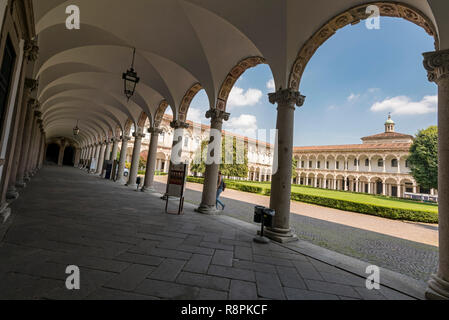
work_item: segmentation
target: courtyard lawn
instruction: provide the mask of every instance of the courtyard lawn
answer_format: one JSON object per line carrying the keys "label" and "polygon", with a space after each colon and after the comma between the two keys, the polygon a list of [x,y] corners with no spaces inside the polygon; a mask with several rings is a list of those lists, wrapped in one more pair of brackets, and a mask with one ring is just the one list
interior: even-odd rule
{"label": "courtyard lawn", "polygon": [[[292,193],[298,193],[308,195],[355,202],[359,202],[367,204],[392,208],[438,213],[438,207],[436,204],[428,203],[419,203],[419,202],[402,199],[389,198],[382,196],[371,195],[365,194],[339,191],[315,188],[297,185],[292,185]],[[266,190],[270,190],[271,183],[239,181],[237,183],[250,186],[256,186]],[[230,183],[236,183],[235,181],[231,180]]]}
{"label": "courtyard lawn", "polygon": [[[429,223],[438,223],[438,205],[430,203],[422,203],[410,200],[391,198],[382,196],[315,188],[297,185],[293,185],[292,188],[291,200],[333,208],[341,210],[373,215],[390,219]],[[271,184],[268,182],[256,182],[244,181],[226,180],[227,188],[241,191],[266,195],[270,195]],[[189,177],[187,181],[195,183],[203,183],[203,179],[199,178]]]}

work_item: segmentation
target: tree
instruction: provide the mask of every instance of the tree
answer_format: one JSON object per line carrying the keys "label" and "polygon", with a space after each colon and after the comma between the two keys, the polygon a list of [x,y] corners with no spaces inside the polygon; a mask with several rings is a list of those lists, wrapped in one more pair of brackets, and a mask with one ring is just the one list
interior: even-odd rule
{"label": "tree", "polygon": [[[240,161],[237,161],[237,144],[236,138],[232,137],[227,137],[226,139],[233,139],[232,158],[233,160],[231,164],[225,163],[225,159],[230,158],[229,153],[226,158],[225,139],[222,139],[222,155],[220,167],[220,170],[224,176],[233,177],[237,177],[246,178],[248,174],[248,164],[247,147],[244,147],[244,152],[243,159],[238,159]],[[195,173],[200,173],[204,174],[205,170],[205,165],[204,161],[206,157],[207,153],[206,153],[209,142],[206,140],[201,143],[201,150],[197,150],[194,161],[190,170]]]}
{"label": "tree", "polygon": [[298,165],[298,160],[294,158],[292,160],[292,179],[296,179],[298,176],[298,174],[296,170]]}
{"label": "tree", "polygon": [[410,156],[408,157],[408,161],[413,177],[420,186],[425,189],[438,189],[438,130],[437,126],[432,126],[430,127],[419,131],[410,149]]}

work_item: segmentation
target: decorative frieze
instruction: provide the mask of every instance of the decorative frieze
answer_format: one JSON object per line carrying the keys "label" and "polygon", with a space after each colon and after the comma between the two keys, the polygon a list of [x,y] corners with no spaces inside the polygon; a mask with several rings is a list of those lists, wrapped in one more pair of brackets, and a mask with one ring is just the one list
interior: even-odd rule
{"label": "decorative frieze", "polygon": [[24,55],[27,60],[31,62],[36,61],[38,57],[39,49],[39,48],[37,45],[37,41],[35,40],[26,40],[24,46]]}
{"label": "decorative frieze", "polygon": [[176,129],[188,129],[190,125],[185,122],[183,122],[179,120],[175,120],[170,123],[171,128]]}
{"label": "decorative frieze", "polygon": [[368,18],[371,14],[369,10],[367,12],[367,6],[377,6],[379,9],[380,16],[396,17],[405,19],[421,27],[431,36],[435,37],[435,48],[438,49],[439,42],[436,30],[432,22],[419,10],[403,4],[388,2],[374,2],[357,6],[344,12],[330,20],[307,41],[301,49],[292,67],[289,79],[289,88],[298,90],[303,73],[307,65],[311,58],[320,46],[340,29],[350,24],[354,25]]}

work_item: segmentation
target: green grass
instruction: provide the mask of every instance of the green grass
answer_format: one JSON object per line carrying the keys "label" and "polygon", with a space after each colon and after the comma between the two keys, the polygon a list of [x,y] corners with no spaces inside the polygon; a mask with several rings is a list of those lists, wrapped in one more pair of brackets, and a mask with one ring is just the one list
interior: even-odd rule
{"label": "green grass", "polygon": [[[307,195],[323,197],[354,202],[359,202],[367,204],[392,208],[438,213],[438,207],[436,204],[428,203],[424,203],[403,199],[391,198],[383,196],[371,195],[365,194],[323,189],[297,185],[292,185],[292,192]],[[272,189],[269,182],[259,182],[239,181],[238,184],[252,186],[256,186],[268,190]],[[236,183],[236,181],[232,181],[232,183]]]}
{"label": "green grass", "polygon": [[[293,185],[292,190],[291,199],[295,201],[307,203],[348,211],[378,216],[390,219],[430,223],[438,223],[438,205],[429,203],[422,203],[415,201],[382,196],[324,189],[313,188],[308,186]],[[270,182],[257,182],[226,180],[227,188],[247,192],[265,195],[270,195],[271,190],[271,186]],[[188,182],[203,183],[203,178],[188,177]]]}

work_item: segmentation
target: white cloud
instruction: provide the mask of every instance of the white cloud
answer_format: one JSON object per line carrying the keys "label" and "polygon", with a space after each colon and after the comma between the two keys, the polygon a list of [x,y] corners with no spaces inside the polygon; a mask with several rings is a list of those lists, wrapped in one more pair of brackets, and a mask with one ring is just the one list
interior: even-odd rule
{"label": "white cloud", "polygon": [[187,120],[194,121],[192,122],[200,123],[205,122],[205,112],[201,112],[203,111],[197,108],[190,107],[187,113]]}
{"label": "white cloud", "polygon": [[231,117],[228,122],[226,122],[224,126],[227,131],[241,135],[250,137],[255,138],[257,134],[257,120],[255,116],[247,114],[243,114],[238,117]]}
{"label": "white cloud", "polygon": [[351,102],[357,100],[360,96],[360,94],[356,94],[352,93],[351,94],[347,99],[350,103]]}
{"label": "white cloud", "polygon": [[405,96],[396,96],[398,97],[388,98],[380,102],[374,103],[371,108],[371,111],[375,112],[386,111],[392,112],[392,114],[405,115],[417,115],[422,114],[433,113],[437,111],[437,103],[438,101],[437,96],[426,96],[420,101],[416,102],[412,101],[409,97]]}
{"label": "white cloud", "polygon": [[245,91],[241,88],[234,86],[234,88],[232,89],[228,99],[228,106],[231,107],[235,107],[252,106],[258,103],[262,97],[262,91],[261,91],[257,89],[249,89]]}
{"label": "white cloud", "polygon": [[272,80],[269,80],[266,84],[267,89],[270,90],[275,91],[275,84],[274,79],[270,79]]}

